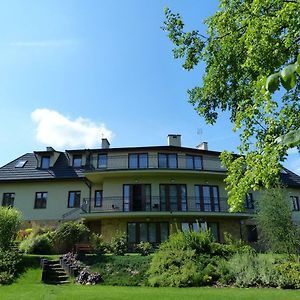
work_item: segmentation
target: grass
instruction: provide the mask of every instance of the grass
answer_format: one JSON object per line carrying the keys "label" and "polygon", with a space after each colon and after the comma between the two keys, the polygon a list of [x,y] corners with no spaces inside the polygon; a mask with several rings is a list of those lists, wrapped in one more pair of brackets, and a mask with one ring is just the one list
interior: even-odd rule
{"label": "grass", "polygon": [[59,286],[46,285],[40,282],[41,276],[41,270],[38,266],[39,256],[27,256],[25,264],[27,268],[26,272],[13,284],[9,286],[0,286],[0,299],[7,300],[43,300],[79,300],[83,299],[88,300],[98,299],[109,300],[139,300],[141,299],[146,300],[150,299],[163,300],[189,300],[198,299],[213,300],[218,299],[227,300],[249,300],[253,299],[268,300],[270,299],[275,300],[287,299],[300,300],[300,291],[273,289],[262,289],[214,288],[160,288],[138,287],[126,287],[98,285],[94,286],[83,286],[74,284]]}

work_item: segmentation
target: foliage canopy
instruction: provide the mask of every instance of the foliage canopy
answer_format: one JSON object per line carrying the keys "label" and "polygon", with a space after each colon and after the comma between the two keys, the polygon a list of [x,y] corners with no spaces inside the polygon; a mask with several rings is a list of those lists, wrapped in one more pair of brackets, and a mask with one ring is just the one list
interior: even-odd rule
{"label": "foliage canopy", "polygon": [[289,88],[285,91],[279,91],[279,84],[273,84],[271,92],[267,89],[266,82],[269,75],[280,71],[283,66],[296,63],[300,42],[300,2],[291,0],[220,0],[219,9],[214,15],[205,20],[208,29],[207,36],[202,35],[196,30],[186,32],[184,23],[180,15],[172,13],[168,8],[165,10],[166,20],[163,28],[174,45],[173,53],[175,58],[184,58],[183,67],[187,70],[193,69],[200,61],[204,61],[206,66],[205,74],[201,85],[188,90],[189,101],[208,124],[214,124],[222,111],[230,110],[230,120],[234,124],[233,131],[240,130],[241,143],[239,149],[241,156],[235,156],[231,153],[225,151],[221,157],[228,169],[227,186],[229,190],[229,203],[232,211],[243,210],[244,194],[250,189],[255,190],[261,186],[269,188],[278,181],[281,163],[286,158],[288,146],[278,142],[277,138],[300,128],[299,105],[300,80],[295,80],[299,73],[295,72],[287,77],[287,70],[283,68],[282,72],[288,82],[281,81],[284,86]]}

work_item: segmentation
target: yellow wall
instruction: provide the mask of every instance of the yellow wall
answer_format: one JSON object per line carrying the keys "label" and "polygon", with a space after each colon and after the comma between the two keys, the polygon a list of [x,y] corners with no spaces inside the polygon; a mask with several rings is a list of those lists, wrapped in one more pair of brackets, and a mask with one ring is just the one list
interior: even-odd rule
{"label": "yellow wall", "polygon": [[[18,208],[22,212],[24,220],[56,220],[61,219],[63,214],[73,209],[68,207],[68,191],[81,191],[81,202],[84,197],[89,197],[89,190],[86,184],[82,181],[46,181],[24,182],[25,181],[18,183],[0,183],[0,192],[1,202],[3,193],[15,193],[14,207]],[[48,192],[48,196],[46,209],[34,209],[35,197],[36,192]]]}

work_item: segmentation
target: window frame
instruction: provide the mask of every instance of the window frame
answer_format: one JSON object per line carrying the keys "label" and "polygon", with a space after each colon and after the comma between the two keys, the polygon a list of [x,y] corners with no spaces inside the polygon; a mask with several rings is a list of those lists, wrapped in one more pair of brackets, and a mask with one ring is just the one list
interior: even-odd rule
{"label": "window frame", "polygon": [[[94,199],[94,207],[102,207],[103,203],[103,190],[95,190],[94,195],[95,196]],[[100,205],[96,205],[97,203],[97,195],[96,197],[97,193],[99,193],[100,197]]]}
{"label": "window frame", "polygon": [[[219,212],[221,211],[220,200],[219,186],[217,185],[197,184],[194,185],[195,205],[195,209],[196,211],[207,212]],[[204,187],[208,187],[210,196],[209,197],[210,203],[209,201],[210,206],[210,210],[206,209],[206,207],[209,203],[205,202],[204,192]],[[217,208],[216,210],[215,196],[213,190],[215,188],[216,188],[217,198]],[[196,195],[196,189],[200,190],[199,191],[199,195]]]}
{"label": "window frame", "polygon": [[[147,152],[143,153],[129,153],[128,156],[128,168],[131,169],[147,169],[149,166],[149,157]],[[141,156],[144,156],[142,155],[146,155],[146,164],[145,168],[143,165],[141,168]],[[137,163],[135,168],[135,166],[131,166],[131,160],[130,160],[132,156],[136,156],[136,161]]]}
{"label": "window frame", "polygon": [[[48,192],[44,191],[39,191],[41,192],[36,192],[35,195],[34,209],[45,209],[47,208]],[[41,197],[38,197],[38,194],[41,194]],[[46,194],[46,198],[45,196]]]}
{"label": "window frame", "polygon": [[[75,168],[81,168],[82,166],[82,154],[75,154],[74,156],[73,154],[72,161],[72,166]],[[75,163],[77,161],[79,162],[80,160],[80,164],[79,166],[77,162],[75,166]]]}
{"label": "window frame", "polygon": [[[15,193],[11,192],[5,192],[4,194],[3,192],[2,201],[2,206],[5,207],[14,207]],[[13,198],[9,197],[9,199],[5,199],[5,195],[11,195],[9,196],[13,195]],[[10,204],[5,203],[3,202],[9,200],[11,201],[11,198],[12,200],[12,205],[11,202],[10,203]]]}
{"label": "window frame", "polygon": [[[197,155],[187,154],[185,155],[186,161],[186,169],[193,170],[203,170],[203,156],[201,155]],[[200,160],[200,168],[196,168],[195,159],[195,158],[199,158]],[[191,169],[188,165],[188,158],[191,158],[192,163],[192,167]]]}
{"label": "window frame", "polygon": [[[49,169],[50,167],[50,165],[51,159],[49,155],[45,155],[47,156],[42,156],[41,159],[41,169]],[[45,167],[44,165],[44,161],[47,160],[48,162],[48,163]]]}
{"label": "window frame", "polygon": [[[178,169],[178,157],[177,153],[158,153],[157,159],[158,161],[158,168],[163,169]],[[170,156],[175,156],[175,158],[176,166],[174,167],[170,167]],[[166,160],[166,166],[161,166],[160,163],[160,157],[163,157],[161,156],[165,156]]]}
{"label": "window frame", "polygon": [[290,198],[292,201],[292,207],[293,211],[300,211],[299,201],[299,197],[297,196],[291,195]]}
{"label": "window frame", "polygon": [[[97,159],[97,168],[100,169],[106,169],[108,165],[108,157],[107,153],[99,153]],[[105,165],[103,164],[102,166],[99,162],[101,156],[104,157],[105,157]]]}
{"label": "window frame", "polygon": [[[71,208],[80,208],[81,196],[81,191],[77,190],[78,191],[69,191],[68,194],[68,206],[66,207]],[[70,197],[73,192],[74,194],[74,204],[73,206],[70,206]],[[76,203],[76,193],[79,193],[79,201],[78,205],[75,205]]]}

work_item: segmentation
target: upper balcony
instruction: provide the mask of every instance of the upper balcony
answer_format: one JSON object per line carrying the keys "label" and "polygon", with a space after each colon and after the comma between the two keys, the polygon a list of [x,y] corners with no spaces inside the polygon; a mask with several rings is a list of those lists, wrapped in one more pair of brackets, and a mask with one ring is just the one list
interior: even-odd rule
{"label": "upper balcony", "polygon": [[121,171],[125,170],[144,171],[154,170],[163,171],[173,171],[175,170],[201,172],[201,171],[212,172],[218,172],[225,173],[226,169],[221,165],[221,161],[218,157],[198,155],[167,153],[132,153],[121,155],[103,154],[94,155],[90,157],[89,165],[93,171],[101,172],[106,171]]}

